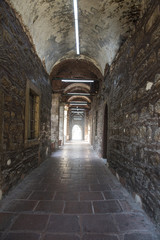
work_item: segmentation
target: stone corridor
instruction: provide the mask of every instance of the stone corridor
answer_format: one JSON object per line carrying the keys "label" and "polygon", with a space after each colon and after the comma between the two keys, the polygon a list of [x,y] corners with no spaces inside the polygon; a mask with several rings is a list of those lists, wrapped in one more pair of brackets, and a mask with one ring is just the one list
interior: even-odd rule
{"label": "stone corridor", "polygon": [[90,145],[84,142],[70,142],[57,151],[53,153],[51,157],[28,175],[19,185],[11,191],[1,203],[0,218],[0,239],[5,240],[158,240],[157,232],[142,209],[137,205],[129,194],[111,173],[104,163],[93,151]]}

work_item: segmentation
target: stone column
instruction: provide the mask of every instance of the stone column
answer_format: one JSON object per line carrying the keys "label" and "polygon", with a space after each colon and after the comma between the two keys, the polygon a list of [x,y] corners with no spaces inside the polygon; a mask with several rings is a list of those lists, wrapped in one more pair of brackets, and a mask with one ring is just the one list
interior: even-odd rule
{"label": "stone column", "polygon": [[69,107],[65,106],[64,111],[64,144],[67,140],[67,120],[68,112],[68,108]]}
{"label": "stone column", "polygon": [[70,140],[70,115],[68,110],[67,113],[67,140]]}
{"label": "stone column", "polygon": [[88,137],[88,112],[85,112],[85,140],[88,141],[89,140]]}
{"label": "stone column", "polygon": [[52,100],[51,117],[51,140],[53,148],[58,148],[59,132],[59,107],[60,103],[59,102],[60,98],[60,94],[52,94]]}
{"label": "stone column", "polygon": [[59,142],[60,140],[59,144],[62,145],[64,144],[64,104],[60,104],[59,109]]}

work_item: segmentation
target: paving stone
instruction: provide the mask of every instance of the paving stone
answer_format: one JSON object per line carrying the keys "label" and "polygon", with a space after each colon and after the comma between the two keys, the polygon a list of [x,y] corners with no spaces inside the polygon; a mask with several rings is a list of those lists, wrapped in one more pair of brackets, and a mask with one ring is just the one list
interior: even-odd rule
{"label": "paving stone", "polygon": [[105,194],[104,195],[106,199],[106,200],[111,199],[124,199],[124,196],[122,192],[120,191],[107,191],[103,193]]}
{"label": "paving stone", "polygon": [[40,201],[37,206],[35,210],[35,212],[43,212],[58,213],[62,213],[64,206],[64,201]]}
{"label": "paving stone", "polygon": [[62,200],[69,201],[73,201],[77,200],[78,202],[79,197],[79,193],[77,192],[57,192],[55,196],[54,200]]}
{"label": "paving stone", "polygon": [[90,202],[66,202],[65,206],[64,213],[71,214],[83,214],[92,213],[92,206]]}
{"label": "paving stone", "polygon": [[105,184],[106,185],[102,184],[91,184],[90,187],[91,191],[103,191],[110,190],[110,189],[109,185]]}
{"label": "paving stone", "polygon": [[9,213],[0,213],[0,231],[3,231],[7,229],[5,228],[7,228],[11,225],[12,221],[15,216],[15,214]]}
{"label": "paving stone", "polygon": [[23,200],[29,199],[27,198],[31,195],[32,191],[26,191],[22,190],[18,192],[19,193],[15,195],[13,194],[11,195],[11,199],[25,199]]}
{"label": "paving stone", "polygon": [[37,192],[33,192],[30,196],[29,199],[32,200],[52,200],[55,193],[53,192],[52,192],[44,191],[46,192],[42,191],[35,191]]}
{"label": "paving stone", "polygon": [[55,235],[51,234],[46,234],[42,240],[80,240],[80,238],[78,236],[74,235],[61,235],[53,234]]}
{"label": "paving stone", "polygon": [[144,216],[136,214],[132,214],[128,213],[130,214],[118,214],[114,215],[115,219],[120,230],[121,231],[138,230],[145,230],[150,229],[150,225],[144,217]]}
{"label": "paving stone", "polygon": [[40,239],[40,235],[36,233],[9,233],[4,240],[38,240]]}
{"label": "paving stone", "polygon": [[29,184],[26,190],[35,191],[45,191],[47,186],[46,184],[35,184],[34,182],[34,184],[30,186]]}
{"label": "paving stone", "polygon": [[126,234],[124,238],[124,240],[155,240],[151,234],[147,233],[142,233],[138,232],[140,233],[134,233]]}
{"label": "paving stone", "polygon": [[36,214],[38,215],[28,214],[22,214],[20,215],[19,215],[17,219],[13,225],[12,224],[11,230],[13,231],[14,229],[14,231],[18,230],[20,231],[25,230],[36,231],[40,231],[40,232],[44,230],[45,227],[48,220],[48,215],[40,215]]}
{"label": "paving stone", "polygon": [[12,200],[6,208],[5,211],[14,212],[19,212],[32,211],[36,205],[37,203],[37,201],[21,200],[13,200],[13,202]]}
{"label": "paving stone", "polygon": [[78,192],[83,191],[89,191],[89,184],[87,185],[71,185],[73,186],[69,185],[68,187],[68,191],[80,191]]}
{"label": "paving stone", "polygon": [[112,213],[121,212],[122,210],[118,202],[119,201],[112,200],[108,200],[110,201],[101,201],[93,202],[93,205],[95,213]]}
{"label": "paving stone", "polygon": [[92,233],[117,233],[118,231],[117,227],[113,218],[112,215],[108,214],[109,215],[91,215],[81,216],[81,220],[83,229],[83,232]]}
{"label": "paving stone", "polygon": [[73,215],[74,216],[62,215],[52,215],[49,221],[49,223],[47,227],[47,232],[64,233],[71,233],[80,232],[79,219],[78,217]]}
{"label": "paving stone", "polygon": [[117,236],[109,235],[105,235],[101,234],[97,235],[99,234],[87,234],[83,236],[82,240],[118,240]]}
{"label": "paving stone", "polygon": [[119,200],[119,202],[124,212],[130,212],[134,210],[132,208],[128,201],[124,200]]}
{"label": "paving stone", "polygon": [[86,200],[91,200],[89,201],[94,200],[104,200],[104,199],[101,192],[80,192],[80,199],[81,201]]}

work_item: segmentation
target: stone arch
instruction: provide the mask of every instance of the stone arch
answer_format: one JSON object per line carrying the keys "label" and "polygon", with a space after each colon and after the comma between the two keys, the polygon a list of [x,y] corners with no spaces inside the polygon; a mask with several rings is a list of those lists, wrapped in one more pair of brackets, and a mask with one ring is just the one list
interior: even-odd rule
{"label": "stone arch", "polygon": [[88,102],[89,103],[91,103],[91,101],[88,97],[84,96],[73,96],[69,98],[68,101],[68,102],[78,100],[76,99],[81,99]]}
{"label": "stone arch", "polygon": [[103,78],[103,76],[100,69],[96,63],[96,62],[92,60],[89,58],[83,57],[85,58],[76,58],[62,59],[56,63],[53,67],[51,72],[50,77],[51,80],[55,78],[61,79],[65,78],[70,79],[76,78],[77,79],[93,79],[101,81]]}
{"label": "stone arch", "polygon": [[86,84],[82,83],[74,83],[69,85],[64,89],[63,93],[66,93],[79,90],[81,91],[88,92],[90,91],[90,86]]}

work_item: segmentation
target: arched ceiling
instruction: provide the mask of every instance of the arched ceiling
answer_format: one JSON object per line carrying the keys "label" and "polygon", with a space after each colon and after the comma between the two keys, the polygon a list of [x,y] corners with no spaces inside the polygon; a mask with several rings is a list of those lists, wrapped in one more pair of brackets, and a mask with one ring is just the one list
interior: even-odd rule
{"label": "arched ceiling", "polygon": [[[53,92],[63,93],[63,94],[67,92],[76,92],[76,93],[80,92],[82,93],[87,91],[85,90],[89,90],[89,92],[93,94],[93,93],[97,92],[99,87],[99,83],[103,78],[103,77],[100,71],[94,63],[88,59],[87,60],[83,59],[70,59],[66,60],[62,60],[60,61],[54,66],[50,75],[50,78],[52,82],[52,86]],[[87,84],[81,83],[72,83],[60,81],[63,79],[76,79],[87,80],[87,79],[91,80],[95,80],[94,83],[85,83]]]}
{"label": "arched ceiling", "polygon": [[72,78],[87,79],[95,79],[102,80],[103,78],[101,71],[97,68],[94,63],[88,60],[82,59],[69,59],[61,61],[54,66],[50,75],[51,80],[55,78],[68,78],[74,79]]}
{"label": "arched ceiling", "polygon": [[80,83],[75,83],[71,84],[65,88],[63,92],[66,93],[71,92],[75,92],[82,91],[86,93],[90,92],[90,86],[86,85],[88,84]]}
{"label": "arched ceiling", "polygon": [[[143,15],[151,0],[79,0],[79,23],[80,45],[80,50],[81,54],[90,58],[97,62],[103,74],[106,63],[111,64],[120,46],[134,29],[136,23]],[[38,54],[42,61],[45,62],[47,71],[50,74],[56,62],[63,58],[70,56],[72,59],[76,58],[74,20],[73,7],[73,0],[8,0],[21,16],[24,23],[27,27],[33,40]]]}
{"label": "arched ceiling", "polygon": [[91,99],[90,101],[89,97],[83,96],[73,96],[69,98],[68,97],[68,102],[75,101],[83,101],[81,100],[86,101],[88,101],[86,102],[91,103]]}

